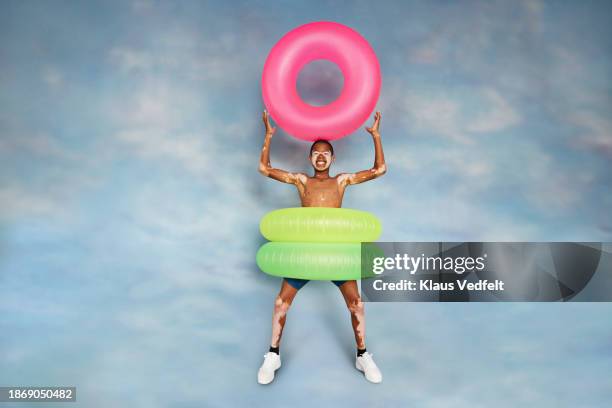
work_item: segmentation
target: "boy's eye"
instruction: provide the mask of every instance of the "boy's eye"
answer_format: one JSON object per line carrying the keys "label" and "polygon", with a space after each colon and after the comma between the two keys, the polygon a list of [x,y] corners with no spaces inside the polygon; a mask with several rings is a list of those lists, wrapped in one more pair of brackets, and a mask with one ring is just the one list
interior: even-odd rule
{"label": "boy's eye", "polygon": [[315,155],[313,154],[314,157],[316,157],[320,155],[322,155],[328,158],[331,157],[331,153],[329,152],[319,152]]}

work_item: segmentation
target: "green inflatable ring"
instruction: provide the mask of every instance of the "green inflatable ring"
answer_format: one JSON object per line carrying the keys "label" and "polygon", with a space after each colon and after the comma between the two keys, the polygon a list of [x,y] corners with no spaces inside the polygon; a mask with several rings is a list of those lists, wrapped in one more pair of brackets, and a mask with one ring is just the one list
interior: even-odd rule
{"label": "green inflatable ring", "polygon": [[348,243],[376,241],[380,235],[382,230],[380,221],[370,213],[353,209],[318,207],[301,207],[280,209],[270,212],[263,217],[260,223],[261,234],[270,241],[297,242],[343,242]]}
{"label": "green inflatable ring", "polygon": [[[362,260],[362,245],[358,243],[300,243],[268,242],[259,249],[256,256],[256,262],[261,270],[272,276],[313,280],[357,280],[362,278],[361,264]],[[373,257],[384,256],[383,251],[374,244],[367,244],[363,260],[371,266]],[[363,278],[373,276],[371,267],[365,269]]]}

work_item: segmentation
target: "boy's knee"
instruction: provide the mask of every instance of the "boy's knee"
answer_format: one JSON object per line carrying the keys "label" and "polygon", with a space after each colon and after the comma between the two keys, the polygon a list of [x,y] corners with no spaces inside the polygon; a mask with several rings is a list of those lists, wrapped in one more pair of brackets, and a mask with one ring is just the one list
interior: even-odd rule
{"label": "boy's knee", "polygon": [[280,296],[276,296],[278,297],[275,300],[274,309],[275,313],[281,313],[286,314],[289,309],[291,305],[291,301]]}
{"label": "boy's knee", "polygon": [[364,310],[364,304],[359,297],[348,301],[348,306],[349,310],[353,315],[358,314],[362,314]]}

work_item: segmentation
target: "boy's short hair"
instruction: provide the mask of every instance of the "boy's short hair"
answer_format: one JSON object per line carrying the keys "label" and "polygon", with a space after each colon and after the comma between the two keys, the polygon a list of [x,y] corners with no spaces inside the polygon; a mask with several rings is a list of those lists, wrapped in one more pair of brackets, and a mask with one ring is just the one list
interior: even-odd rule
{"label": "boy's short hair", "polygon": [[310,149],[310,154],[308,155],[312,155],[312,154],[315,144],[319,143],[323,143],[327,144],[333,157],[334,153],[333,147],[329,141],[322,139],[320,139],[313,142]]}

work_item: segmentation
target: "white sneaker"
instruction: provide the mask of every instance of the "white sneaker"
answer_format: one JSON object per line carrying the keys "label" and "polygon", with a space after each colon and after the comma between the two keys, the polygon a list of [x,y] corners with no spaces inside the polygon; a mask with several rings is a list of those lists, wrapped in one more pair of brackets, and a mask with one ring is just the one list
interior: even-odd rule
{"label": "white sneaker", "polygon": [[268,384],[272,382],[274,378],[276,369],[280,368],[281,364],[280,356],[273,352],[269,352],[264,355],[264,361],[260,368],[258,372],[258,384]]}
{"label": "white sneaker", "polygon": [[373,360],[373,355],[367,352],[365,352],[360,356],[356,358],[356,362],[355,364],[357,369],[365,374],[365,378],[369,381],[373,383],[380,383],[382,380],[382,375],[379,369]]}

